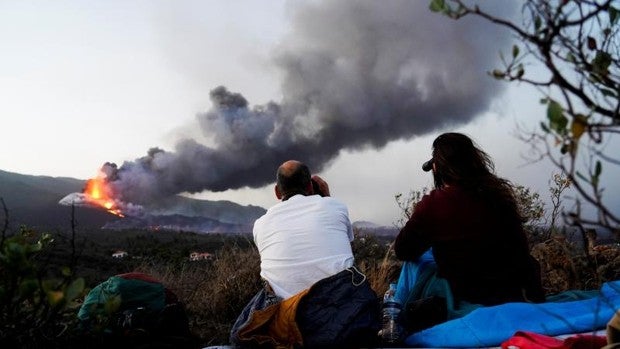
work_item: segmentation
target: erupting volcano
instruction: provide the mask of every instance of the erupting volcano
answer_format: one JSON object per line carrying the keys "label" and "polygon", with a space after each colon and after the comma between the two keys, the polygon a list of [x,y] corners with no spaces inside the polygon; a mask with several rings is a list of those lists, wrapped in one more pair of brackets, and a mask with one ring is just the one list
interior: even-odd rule
{"label": "erupting volcano", "polygon": [[126,202],[122,189],[115,185],[118,178],[115,164],[105,163],[101,168],[97,176],[86,181],[82,192],[71,193],[60,200],[59,205],[88,207],[100,210],[104,210],[122,219],[114,219],[107,222],[102,228],[115,230],[124,229],[170,230],[208,233],[215,232],[230,232],[235,233],[251,231],[251,223],[266,212],[262,207],[250,206],[245,207],[231,202],[212,202],[186,198],[179,196],[172,196],[154,201],[144,206],[130,202]]}
{"label": "erupting volcano", "polygon": [[127,207],[134,206],[134,213],[137,205],[129,205],[116,198],[116,196],[112,188],[109,184],[107,176],[104,172],[100,171],[96,177],[87,180],[84,188],[81,193],[71,193],[59,201],[59,204],[64,205],[88,206],[101,209],[105,209],[108,212],[120,217],[125,217]]}
{"label": "erupting volcano", "polygon": [[83,193],[93,202],[98,205],[103,207],[109,212],[121,217],[124,217],[124,215],[117,204],[110,194],[110,189],[106,185],[105,179],[105,175],[100,173],[97,177],[88,180]]}

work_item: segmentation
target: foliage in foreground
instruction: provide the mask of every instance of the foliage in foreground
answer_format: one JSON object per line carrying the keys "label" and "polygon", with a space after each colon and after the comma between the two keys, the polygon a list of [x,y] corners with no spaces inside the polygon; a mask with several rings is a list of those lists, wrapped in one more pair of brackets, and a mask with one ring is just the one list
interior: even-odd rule
{"label": "foliage in foreground", "polygon": [[0,244],[0,347],[36,347],[57,345],[65,339],[69,330],[75,326],[78,302],[84,295],[84,279],[72,277],[71,270],[66,267],[61,269],[59,277],[49,273],[57,271],[47,268],[44,253],[53,241],[49,234],[41,234],[22,227],[19,233],[7,238],[3,232]]}
{"label": "foliage in foreground", "polygon": [[[184,302],[190,321],[191,332],[199,338],[202,346],[227,343],[229,330],[240,311],[261,286],[258,251],[250,244],[241,244],[234,239],[224,243],[215,253],[215,259],[196,262],[170,260],[144,261],[131,270],[145,272],[160,280]],[[61,306],[52,307],[47,293],[37,293],[40,301],[38,308],[29,304],[36,304],[25,297],[21,301],[20,313],[8,312],[7,305],[16,304],[14,300],[2,299],[3,324],[14,324],[10,333],[5,328],[0,337],[5,344],[11,339],[13,346],[24,347],[42,345],[49,347],[66,347],[76,335],[75,317],[79,304],[69,300],[77,293],[67,291],[74,282],[64,281],[64,289],[60,286],[55,290],[63,290],[65,296]],[[612,261],[603,261],[600,254],[587,256],[575,241],[552,239],[535,245],[533,252],[541,263],[546,274],[545,287],[549,293],[575,288],[597,288],[603,281],[620,278],[620,255],[616,254]],[[395,281],[398,276],[399,262],[395,260],[388,241],[358,232],[354,247],[358,267],[366,274],[377,295],[382,295],[390,281]],[[31,262],[42,276],[41,270],[50,267],[42,258],[45,254],[45,245],[31,253]],[[20,274],[24,269],[12,269],[14,274],[19,274],[22,279],[27,279],[28,273]],[[38,320],[29,322],[20,321],[21,318]],[[16,236],[6,240],[18,240],[24,237]],[[10,275],[5,267],[3,277]],[[132,260],[123,261],[131,266]],[[38,244],[34,241],[25,245]],[[82,300],[82,294],[75,300]],[[94,287],[94,283],[87,286]]]}

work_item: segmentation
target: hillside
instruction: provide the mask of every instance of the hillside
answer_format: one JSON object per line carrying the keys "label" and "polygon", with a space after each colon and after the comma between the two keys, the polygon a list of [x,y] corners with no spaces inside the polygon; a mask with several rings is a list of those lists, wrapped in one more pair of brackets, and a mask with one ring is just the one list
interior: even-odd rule
{"label": "hillside", "polygon": [[252,205],[242,206],[234,202],[223,200],[216,201],[200,200],[179,196],[174,196],[147,206],[148,211],[156,215],[180,215],[188,217],[201,217],[219,221],[223,223],[238,224],[252,224],[255,220],[266,212],[264,208]]}
{"label": "hillside", "polygon": [[[124,227],[135,227],[146,228],[155,221],[160,225],[167,225],[166,217],[172,217],[171,222],[192,222],[191,226],[195,226],[200,223],[210,231],[227,232],[231,230],[237,233],[240,226],[248,226],[265,212],[264,208],[256,206],[244,206],[228,201],[216,201],[200,200],[177,196],[146,207],[149,214],[148,219],[127,219],[126,222],[105,211],[86,207],[75,207],[75,215],[77,224],[83,228],[95,228],[106,227],[116,229]],[[59,205],[58,201],[70,193],[81,192],[85,184],[85,180],[62,177],[38,176],[20,174],[0,170],[0,196],[4,201],[9,212],[10,229],[14,230],[23,224],[33,228],[46,229],[70,229],[71,217],[71,207]],[[4,213],[0,213],[0,219],[4,220]]]}
{"label": "hillside", "polygon": [[[100,228],[116,230],[129,229],[162,229],[204,232],[234,233],[249,232],[254,221],[266,212],[264,208],[252,205],[244,206],[225,200],[216,201],[200,200],[179,196],[175,196],[145,206],[147,215],[140,217],[132,217],[120,218],[105,211],[87,207],[75,207],[76,222],[80,228]],[[15,230],[21,225],[47,230],[66,230],[70,228],[71,220],[71,207],[59,205],[58,201],[71,193],[82,191],[86,181],[73,178],[25,175],[0,170],[0,196],[4,201],[9,211],[10,229]],[[393,227],[380,226],[370,222],[360,221],[352,223],[361,233],[382,236],[395,236],[398,231]],[[4,221],[4,214],[0,212],[0,220]]]}
{"label": "hillside", "polygon": [[[57,177],[24,175],[0,170],[0,196],[3,200],[8,210],[10,229],[15,230],[21,225],[27,225],[34,228],[47,229],[66,229],[70,227],[71,211],[70,207],[58,205],[58,201],[68,193],[81,191],[85,181],[71,178]],[[75,212],[77,222],[84,227],[100,227],[114,217],[110,214],[104,211],[78,207]],[[4,221],[4,212],[0,216]]]}
{"label": "hillside", "polygon": [[360,233],[374,235],[380,237],[389,237],[393,238],[399,233],[399,229],[394,226],[383,226],[376,224],[372,222],[364,221],[357,221],[352,224],[354,229],[358,230]]}

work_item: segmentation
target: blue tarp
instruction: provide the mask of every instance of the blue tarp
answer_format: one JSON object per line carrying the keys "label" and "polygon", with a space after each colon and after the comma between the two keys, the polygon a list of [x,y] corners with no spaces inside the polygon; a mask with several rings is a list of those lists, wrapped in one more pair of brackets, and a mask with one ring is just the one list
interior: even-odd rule
{"label": "blue tarp", "polygon": [[[567,292],[554,297],[549,297],[547,302],[538,304],[528,303],[510,303],[489,307],[479,307],[465,315],[406,337],[405,344],[412,347],[480,347],[497,346],[512,336],[518,331],[528,331],[553,336],[565,334],[589,332],[605,328],[606,324],[620,307],[620,281],[612,281],[604,284],[599,291],[583,292]],[[427,252],[415,263],[410,262],[404,263],[397,289],[397,297],[402,300],[406,300],[414,285],[417,277],[426,267],[435,267],[431,252]],[[567,301],[565,299],[579,299]]]}

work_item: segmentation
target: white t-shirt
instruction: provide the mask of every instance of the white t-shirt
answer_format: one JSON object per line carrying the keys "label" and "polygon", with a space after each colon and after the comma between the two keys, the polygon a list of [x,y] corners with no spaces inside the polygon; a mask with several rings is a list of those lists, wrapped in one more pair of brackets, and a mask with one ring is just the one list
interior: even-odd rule
{"label": "white t-shirt", "polygon": [[309,287],[316,282],[352,266],[354,260],[350,243],[353,239],[353,233],[346,206],[337,200],[330,197],[295,195],[287,200],[279,203],[272,207],[254,223],[253,236],[261,257],[261,276],[268,281],[276,295],[286,299]]}

